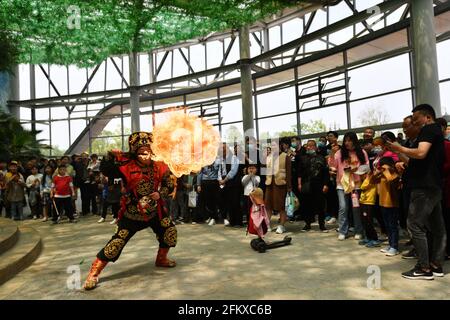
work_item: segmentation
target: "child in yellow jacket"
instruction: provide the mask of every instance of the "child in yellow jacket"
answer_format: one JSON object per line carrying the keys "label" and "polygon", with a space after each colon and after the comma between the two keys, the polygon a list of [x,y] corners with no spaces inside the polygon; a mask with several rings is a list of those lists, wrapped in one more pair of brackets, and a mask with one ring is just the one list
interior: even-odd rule
{"label": "child in yellow jacket", "polygon": [[381,243],[378,238],[378,236],[373,224],[373,220],[374,210],[376,204],[377,192],[377,186],[373,179],[373,174],[369,167],[367,174],[363,175],[362,178],[363,182],[361,186],[361,191],[362,191],[359,202],[361,206],[361,219],[365,233],[365,239],[359,242],[359,244],[370,248],[375,247],[379,247]]}
{"label": "child in yellow jacket", "polygon": [[379,197],[379,204],[388,235],[389,243],[390,246],[380,251],[388,256],[394,256],[399,254],[398,248],[399,240],[399,193],[400,177],[395,168],[395,161],[390,157],[382,157],[379,163],[381,169],[375,171],[374,175],[377,185],[377,190]]}

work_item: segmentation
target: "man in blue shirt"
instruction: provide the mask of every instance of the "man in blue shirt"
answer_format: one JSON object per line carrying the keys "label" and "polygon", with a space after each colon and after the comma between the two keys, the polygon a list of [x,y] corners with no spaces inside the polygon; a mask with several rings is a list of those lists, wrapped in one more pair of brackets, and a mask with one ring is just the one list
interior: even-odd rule
{"label": "man in blue shirt", "polygon": [[197,190],[200,195],[201,201],[204,203],[206,212],[208,216],[207,224],[214,225],[218,217],[218,210],[220,202],[220,198],[219,173],[220,164],[221,162],[219,158],[215,158],[217,159],[211,165],[203,167],[197,176]]}
{"label": "man in blue shirt", "polygon": [[[243,195],[241,180],[241,170],[239,170],[240,165],[240,161],[237,155],[238,151],[238,145],[234,146],[234,150],[228,148],[227,144],[223,142],[222,149],[222,154],[219,173],[219,184],[222,189],[223,210],[224,224],[234,226],[236,227],[243,226],[243,214],[241,208],[241,198]],[[230,218],[230,221],[226,220],[227,216]],[[244,154],[242,154],[242,161],[244,158]]]}

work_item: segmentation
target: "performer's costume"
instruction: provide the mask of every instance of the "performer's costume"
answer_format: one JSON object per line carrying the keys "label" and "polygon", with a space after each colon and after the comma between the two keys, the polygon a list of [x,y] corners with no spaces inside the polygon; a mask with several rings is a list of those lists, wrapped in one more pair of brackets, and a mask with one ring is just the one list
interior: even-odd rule
{"label": "performer's costume", "polygon": [[[175,261],[170,260],[166,257],[170,247],[175,247],[177,240],[177,231],[175,225],[170,219],[162,199],[172,192],[174,188],[170,178],[170,172],[166,164],[151,160],[149,164],[144,167],[137,159],[137,153],[140,147],[150,147],[152,140],[152,134],[145,132],[135,132],[129,138],[129,153],[125,154],[119,151],[113,152],[113,157],[107,161],[102,161],[100,171],[110,179],[122,178],[125,184],[126,194],[122,196],[116,232],[103,249],[97,254],[97,258],[93,263],[84,287],[87,291],[96,287],[99,275],[108,262],[115,262],[119,257],[124,247],[135,233],[148,227],[152,228],[159,242],[159,248],[155,265],[161,267],[176,267]],[[160,200],[154,200],[149,196],[155,192],[159,192]]]}

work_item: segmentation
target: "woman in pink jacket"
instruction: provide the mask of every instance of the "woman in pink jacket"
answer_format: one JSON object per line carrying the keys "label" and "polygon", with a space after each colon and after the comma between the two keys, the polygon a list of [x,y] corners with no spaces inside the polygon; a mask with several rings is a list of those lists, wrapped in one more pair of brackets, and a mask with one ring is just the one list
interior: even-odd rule
{"label": "woman in pink jacket", "polygon": [[349,227],[349,214],[350,208],[352,208],[354,228],[355,228],[355,240],[362,239],[363,229],[360,217],[360,212],[359,201],[361,181],[360,176],[355,173],[361,165],[369,165],[368,154],[360,146],[357,136],[355,132],[347,132],[344,136],[343,144],[341,149],[337,151],[332,150],[330,164],[330,168],[337,171],[337,190],[339,202],[339,240],[345,240]]}

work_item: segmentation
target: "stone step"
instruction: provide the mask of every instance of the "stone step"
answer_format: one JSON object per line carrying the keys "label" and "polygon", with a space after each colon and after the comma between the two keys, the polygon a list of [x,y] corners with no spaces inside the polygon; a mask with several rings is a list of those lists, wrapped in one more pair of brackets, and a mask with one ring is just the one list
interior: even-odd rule
{"label": "stone step", "polygon": [[7,251],[1,254],[0,255],[0,285],[4,283],[32,264],[40,254],[42,249],[42,244],[40,235],[36,230],[30,227],[20,226],[18,234],[18,241]]}
{"label": "stone step", "polygon": [[6,218],[0,218],[0,255],[5,252],[9,250],[11,248],[17,243],[19,236],[19,232],[18,227],[16,223],[10,219]]}

